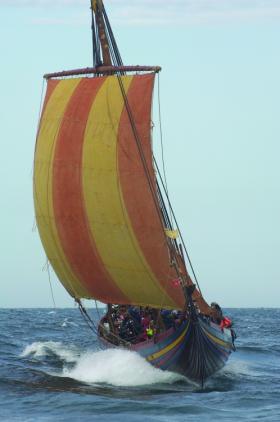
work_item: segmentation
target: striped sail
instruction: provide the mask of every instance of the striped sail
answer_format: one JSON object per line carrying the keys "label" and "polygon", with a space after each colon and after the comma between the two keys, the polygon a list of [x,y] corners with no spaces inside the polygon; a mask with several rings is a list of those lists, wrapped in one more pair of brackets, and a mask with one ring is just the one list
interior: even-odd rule
{"label": "striped sail", "polygon": [[[94,298],[106,303],[122,303],[170,308],[181,308],[185,305],[182,289],[174,286],[175,270],[171,267],[167,241],[148,183],[139,154],[117,76],[49,80],[36,145],[34,171],[34,197],[37,225],[48,258],[61,282],[74,298]],[[154,78],[154,74],[122,76],[122,81],[150,172],[155,183],[151,145],[151,108]]]}

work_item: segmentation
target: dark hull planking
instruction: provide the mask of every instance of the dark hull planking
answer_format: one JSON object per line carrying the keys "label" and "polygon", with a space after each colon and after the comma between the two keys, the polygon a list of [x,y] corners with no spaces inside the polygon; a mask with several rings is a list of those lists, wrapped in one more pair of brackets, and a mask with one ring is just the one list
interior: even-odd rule
{"label": "dark hull planking", "polygon": [[[206,379],[224,366],[234,348],[232,341],[230,330],[225,329],[223,332],[217,325],[206,323],[199,317],[197,321],[187,320],[176,329],[172,328],[150,340],[136,344],[131,344],[129,350],[135,351],[145,358],[149,363],[158,368],[175,372],[184,375],[189,379],[196,382],[203,383]],[[106,346],[117,347],[105,341]]]}

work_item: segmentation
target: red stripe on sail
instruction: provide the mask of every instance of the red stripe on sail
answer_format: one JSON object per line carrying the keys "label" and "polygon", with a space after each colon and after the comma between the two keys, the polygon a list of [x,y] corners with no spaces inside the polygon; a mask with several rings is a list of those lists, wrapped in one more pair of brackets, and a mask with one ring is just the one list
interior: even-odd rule
{"label": "red stripe on sail", "polygon": [[56,145],[53,166],[53,199],[55,220],[60,241],[66,257],[73,271],[79,279],[80,283],[87,289],[89,295],[106,302],[111,302],[112,297],[120,303],[127,303],[126,298],[115,284],[105,269],[100,258],[90,231],[84,205],[82,179],[82,156],[84,136],[89,112],[96,96],[105,78],[95,78],[93,79],[82,79],[72,96],[67,106],[61,125]]}
{"label": "red stripe on sail", "polygon": [[[165,237],[146,177],[137,146],[131,127],[127,113],[124,108],[121,118],[118,135],[118,167],[124,201],[132,226],[140,247],[154,275],[169,297],[181,307],[184,306],[184,298],[181,289],[173,288],[172,281],[176,276],[174,269],[170,267],[170,260]],[[127,95],[129,104],[135,121],[137,130],[148,166],[149,171],[152,176],[155,189],[154,169],[153,171],[151,144],[150,136],[151,128],[151,106],[154,77],[154,75],[135,76],[130,87]]]}

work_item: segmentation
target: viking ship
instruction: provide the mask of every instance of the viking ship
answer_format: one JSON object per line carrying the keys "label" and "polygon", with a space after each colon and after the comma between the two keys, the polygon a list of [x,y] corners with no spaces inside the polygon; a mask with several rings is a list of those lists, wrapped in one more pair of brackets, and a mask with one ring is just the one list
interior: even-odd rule
{"label": "viking ship", "polygon": [[[82,299],[92,299],[106,304],[108,310],[96,329],[101,342],[108,347],[121,347],[138,353],[155,367],[180,373],[192,380],[203,383],[209,376],[223,367],[234,347],[233,332],[229,324],[220,325],[223,318],[219,307],[208,305],[201,292],[164,183],[152,149],[152,124],[151,115],[154,81],[161,69],[157,66],[124,66],[102,0],[91,0],[93,67],[44,74],[47,85],[36,141],[34,164],[34,199],[37,227],[48,259],[61,283],[78,304],[88,322],[93,322],[83,305]],[[129,337],[121,334],[120,321],[116,323],[115,319],[122,306],[133,320],[132,310],[140,316],[144,311],[154,323],[143,333],[144,327]],[[169,325],[164,320],[163,315],[169,316]]]}

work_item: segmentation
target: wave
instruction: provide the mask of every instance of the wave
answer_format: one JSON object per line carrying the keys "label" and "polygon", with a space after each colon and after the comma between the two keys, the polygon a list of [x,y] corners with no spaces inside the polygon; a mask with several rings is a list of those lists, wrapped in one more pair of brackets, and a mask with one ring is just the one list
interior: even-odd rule
{"label": "wave", "polygon": [[235,360],[229,360],[227,364],[218,372],[218,375],[224,375],[227,377],[237,379],[247,377],[251,377],[256,375],[256,371],[254,371],[251,365],[247,362],[242,360],[237,359]]}
{"label": "wave", "polygon": [[69,326],[78,327],[78,324],[74,323],[74,322],[69,320],[69,318],[64,318],[63,323],[62,321],[61,327],[63,327],[64,328]]}
{"label": "wave", "polygon": [[104,383],[116,386],[138,386],[165,383],[173,383],[186,378],[179,375],[152,367],[145,359],[135,352],[112,349],[103,351],[93,352],[86,353],[79,358],[74,368],[69,370],[67,369],[64,370],[64,376],[70,377],[76,380],[89,383]]}
{"label": "wave", "polygon": [[272,344],[260,345],[261,346],[255,345],[247,345],[239,346],[237,350],[240,352],[244,352],[250,354],[254,354],[252,353],[259,354],[266,354],[270,355],[271,353],[274,354],[279,354],[280,350],[280,349],[279,345],[275,343],[270,343]]}
{"label": "wave", "polygon": [[37,358],[53,355],[51,356],[56,355],[60,359],[66,362],[70,363],[74,363],[77,361],[79,354],[78,350],[73,347],[69,348],[69,346],[65,346],[60,342],[48,341],[46,342],[35,342],[30,345],[26,346],[20,356],[25,357],[31,356]]}
{"label": "wave", "polygon": [[[94,384],[104,384],[121,387],[137,387],[160,384],[171,385],[182,381],[186,388],[190,382],[184,376],[167,371],[163,371],[154,367],[138,354],[139,353],[121,349],[110,349],[93,351],[91,350],[81,350],[73,345],[66,345],[61,342],[48,341],[46,342],[35,342],[25,347],[20,357],[30,357],[41,360],[45,357],[56,356],[57,360],[61,361],[61,368],[58,373],[56,366],[48,371],[48,375],[55,377],[59,377],[70,378],[81,383]],[[208,380],[207,384],[216,390],[218,384],[225,382],[243,381],[257,376],[253,363],[248,361],[234,358],[229,360],[226,366]],[[223,386],[227,389],[227,383]]]}
{"label": "wave", "polygon": [[21,357],[26,357],[41,358],[56,355],[58,359],[63,360],[63,368],[61,373],[52,373],[53,376],[66,377],[80,382],[94,384],[106,384],[114,386],[131,387],[159,384],[172,384],[179,381],[187,381],[183,376],[155,368],[137,353],[125,350],[115,349],[80,352],[73,346],[66,346],[59,342],[47,341],[49,342],[36,342],[26,346],[24,350],[21,354]]}

